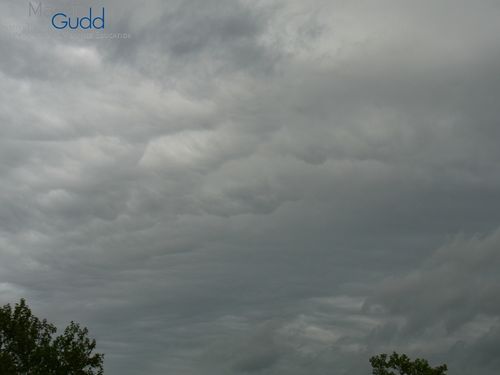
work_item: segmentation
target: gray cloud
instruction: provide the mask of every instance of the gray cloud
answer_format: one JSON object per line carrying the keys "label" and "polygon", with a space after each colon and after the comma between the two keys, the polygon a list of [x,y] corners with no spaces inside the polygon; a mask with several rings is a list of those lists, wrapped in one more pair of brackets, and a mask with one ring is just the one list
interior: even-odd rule
{"label": "gray cloud", "polygon": [[450,358],[453,371],[457,373],[470,373],[475,368],[484,368],[484,373],[493,373],[497,361],[495,356],[491,356],[491,348],[498,343],[498,316],[499,312],[497,272],[499,259],[499,230],[487,236],[467,239],[462,236],[455,238],[439,249],[420,267],[406,275],[385,280],[376,290],[365,306],[365,311],[375,311],[380,307],[385,314],[390,314],[398,324],[390,323],[385,327],[374,332],[377,340],[381,338],[398,342],[407,342],[413,340],[413,350],[438,355],[442,358]]}
{"label": "gray cloud", "polygon": [[498,7],[495,3],[436,2],[370,4],[359,1],[153,1],[146,7],[132,1],[107,1],[111,32],[130,32],[130,40],[38,38],[12,27],[27,22],[25,3],[7,1],[0,5],[0,87],[0,302],[7,303],[26,296],[36,312],[62,325],[72,318],[88,326],[106,355],[107,374],[286,374],[368,374],[368,357],[376,352],[399,350],[449,364],[455,373],[490,375],[499,365],[494,350],[498,342],[498,236],[500,195],[497,108],[499,89]]}

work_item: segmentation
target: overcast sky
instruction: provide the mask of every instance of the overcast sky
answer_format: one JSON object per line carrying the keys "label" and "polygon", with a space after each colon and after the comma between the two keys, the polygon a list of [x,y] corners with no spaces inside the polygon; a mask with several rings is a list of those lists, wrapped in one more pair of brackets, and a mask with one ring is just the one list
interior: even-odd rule
{"label": "overcast sky", "polygon": [[[433,364],[448,363],[452,375],[498,375],[500,338],[500,3],[496,1],[434,0],[415,1],[321,0],[110,0],[93,3],[95,11],[106,6],[106,33],[127,33],[127,39],[100,39],[68,29],[35,35],[50,18],[29,16],[27,0],[1,0],[0,15],[0,305],[26,298],[36,314],[63,326],[73,319],[87,326],[104,354],[106,375],[327,375],[369,375],[368,356],[394,350],[428,358]],[[67,9],[70,0],[43,3]]]}

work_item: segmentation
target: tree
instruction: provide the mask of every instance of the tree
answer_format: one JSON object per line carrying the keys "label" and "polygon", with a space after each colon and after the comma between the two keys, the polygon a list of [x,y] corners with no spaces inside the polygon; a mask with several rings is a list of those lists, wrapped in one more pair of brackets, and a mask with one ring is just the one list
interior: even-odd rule
{"label": "tree", "polygon": [[377,356],[374,356],[369,359],[373,369],[373,375],[446,375],[447,368],[446,364],[441,365],[433,368],[429,364],[427,360],[418,358],[413,361],[405,354],[400,355],[394,352],[389,356],[386,354],[381,354]]}
{"label": "tree", "polygon": [[79,324],[72,321],[61,336],[53,337],[57,330],[54,325],[49,323],[45,319],[41,320],[32,314],[24,299],[20,299],[13,309],[9,303],[0,308],[0,375],[103,375],[103,354],[93,353],[96,345],[95,341],[88,338],[88,328],[81,328]]}

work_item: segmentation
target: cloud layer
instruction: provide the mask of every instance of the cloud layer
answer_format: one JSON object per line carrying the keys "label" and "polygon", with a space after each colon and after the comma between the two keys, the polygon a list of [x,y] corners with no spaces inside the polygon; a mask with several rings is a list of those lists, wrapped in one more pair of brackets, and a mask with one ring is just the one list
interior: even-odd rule
{"label": "cloud layer", "polygon": [[107,374],[335,374],[368,374],[368,356],[384,351],[399,350],[449,364],[454,374],[492,375],[499,364],[495,349],[500,343],[498,288],[500,259],[500,162],[497,99],[500,95],[499,6],[494,2],[440,1],[371,3],[364,1],[214,1],[210,0],[152,1],[146,6],[130,1],[107,0],[110,33],[130,33],[130,39],[91,39],[32,35],[24,25],[36,22],[27,17],[27,4],[8,0],[0,5],[0,205],[0,303],[9,303],[25,296],[36,313],[62,325],[73,319],[87,325],[106,354]]}

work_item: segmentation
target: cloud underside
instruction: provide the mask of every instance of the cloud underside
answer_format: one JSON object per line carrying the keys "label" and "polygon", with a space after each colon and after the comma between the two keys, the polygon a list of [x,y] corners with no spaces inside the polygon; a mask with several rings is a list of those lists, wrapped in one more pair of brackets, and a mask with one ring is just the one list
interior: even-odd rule
{"label": "cloud underside", "polygon": [[147,8],[134,2],[109,0],[106,5],[110,17],[109,32],[131,34],[128,40],[34,37],[13,26],[32,21],[26,17],[26,4],[7,2],[0,4],[0,268],[0,303],[9,303],[26,296],[36,313],[62,324],[74,319],[88,326],[105,355],[108,374],[150,374],[367,374],[369,355],[395,350],[448,363],[454,374],[493,375],[500,364],[495,349],[500,343],[499,296],[500,238],[500,156],[497,100],[500,96],[499,7],[492,2],[425,1],[413,4],[390,1],[374,4],[358,1],[151,1]]}

